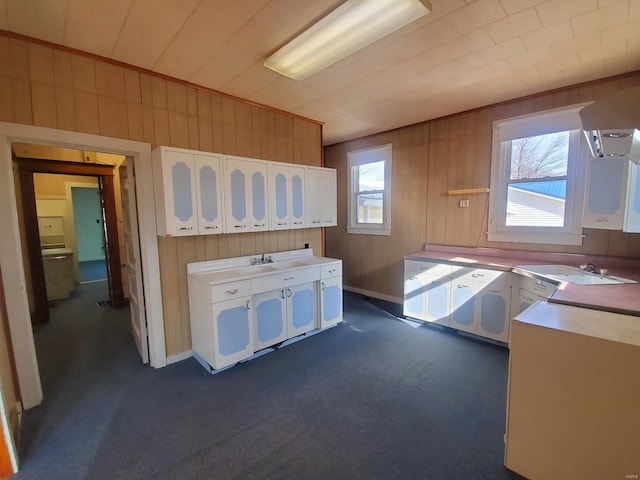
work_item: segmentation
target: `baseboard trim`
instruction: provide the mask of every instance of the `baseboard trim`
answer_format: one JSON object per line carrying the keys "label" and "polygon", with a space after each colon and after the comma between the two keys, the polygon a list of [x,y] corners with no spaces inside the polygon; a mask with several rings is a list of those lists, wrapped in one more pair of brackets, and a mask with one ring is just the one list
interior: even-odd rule
{"label": "baseboard trim", "polygon": [[398,304],[403,304],[402,298],[392,296],[384,294],[377,292],[357,288],[349,286],[343,285],[343,289],[350,292],[387,301]]}
{"label": "baseboard trim", "polygon": [[187,359],[193,357],[193,352],[190,350],[174,355],[170,356],[167,357],[166,361],[167,365],[179,362]]}

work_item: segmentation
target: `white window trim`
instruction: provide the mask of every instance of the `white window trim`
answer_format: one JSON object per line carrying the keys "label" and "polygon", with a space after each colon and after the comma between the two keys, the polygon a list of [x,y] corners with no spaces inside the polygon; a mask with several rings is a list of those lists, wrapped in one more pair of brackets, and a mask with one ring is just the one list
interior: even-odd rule
{"label": "white window trim", "polygon": [[[492,158],[491,163],[491,180],[488,231],[488,241],[569,245],[582,245],[583,236],[582,229],[582,220],[584,197],[586,161],[589,153],[582,131],[572,132],[570,139],[570,146],[567,170],[567,189],[565,209],[565,218],[566,222],[564,227],[538,227],[506,226],[507,189],[510,172],[505,158],[506,150],[502,142],[525,137],[570,130],[581,130],[579,112],[587,103],[507,119],[494,121],[493,126]],[[570,147],[577,144],[578,148]]]}
{"label": "white window trim", "polygon": [[[348,183],[347,200],[348,216],[347,233],[352,234],[381,235],[391,235],[391,182],[392,160],[392,143],[388,144],[347,152],[348,174]],[[356,190],[355,178],[352,173],[355,166],[381,160],[382,158],[385,162],[384,186],[383,201],[383,224],[358,224],[356,221],[356,211],[354,197]],[[368,156],[377,154],[379,157],[368,161]]]}

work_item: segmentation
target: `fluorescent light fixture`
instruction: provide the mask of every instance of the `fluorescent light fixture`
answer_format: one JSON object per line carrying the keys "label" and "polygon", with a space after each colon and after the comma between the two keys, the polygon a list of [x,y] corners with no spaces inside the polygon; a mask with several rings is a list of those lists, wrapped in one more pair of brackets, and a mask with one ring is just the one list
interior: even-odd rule
{"label": "fluorescent light fixture", "polygon": [[281,48],[264,61],[265,66],[283,75],[296,80],[302,80],[310,76],[430,12],[431,5],[429,0],[348,0]]}

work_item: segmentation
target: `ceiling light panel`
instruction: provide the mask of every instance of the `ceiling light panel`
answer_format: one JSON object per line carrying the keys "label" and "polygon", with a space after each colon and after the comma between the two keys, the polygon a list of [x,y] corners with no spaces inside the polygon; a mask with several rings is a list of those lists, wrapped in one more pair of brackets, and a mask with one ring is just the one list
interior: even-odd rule
{"label": "ceiling light panel", "polygon": [[348,0],[281,48],[265,60],[264,65],[287,77],[298,80],[302,80],[329,66],[430,12],[431,4],[426,0]]}

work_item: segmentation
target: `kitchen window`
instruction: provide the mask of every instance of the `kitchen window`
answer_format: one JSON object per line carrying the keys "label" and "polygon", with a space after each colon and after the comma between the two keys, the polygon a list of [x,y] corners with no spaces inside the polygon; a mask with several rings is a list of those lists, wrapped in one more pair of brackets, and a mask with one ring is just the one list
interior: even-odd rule
{"label": "kitchen window", "polygon": [[493,125],[493,142],[488,237],[489,241],[576,245],[582,245],[582,216],[585,179],[584,172],[589,150],[582,133],[579,111],[585,105],[578,105],[497,121]]}
{"label": "kitchen window", "polygon": [[348,205],[349,212],[347,229],[347,233],[382,235],[390,235],[390,197],[392,147],[391,143],[380,146],[354,151],[347,153],[349,178]]}

